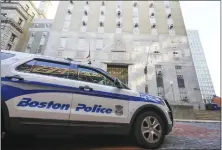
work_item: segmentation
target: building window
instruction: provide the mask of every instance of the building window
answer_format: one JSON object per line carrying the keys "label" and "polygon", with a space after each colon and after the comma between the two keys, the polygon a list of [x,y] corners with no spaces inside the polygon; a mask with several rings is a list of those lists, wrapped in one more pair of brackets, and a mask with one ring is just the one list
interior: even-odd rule
{"label": "building window", "polygon": [[150,16],[152,18],[155,16],[154,12],[152,12]]}
{"label": "building window", "polygon": [[71,16],[73,15],[67,14],[65,18],[66,21],[70,21],[71,20]]}
{"label": "building window", "polygon": [[135,23],[134,28],[138,28],[139,27],[138,23]]}
{"label": "building window", "polygon": [[157,87],[163,87],[163,75],[161,71],[157,71],[159,72],[156,72],[156,77]]}
{"label": "building window", "polygon": [[84,13],[87,17],[88,13],[85,9]]}
{"label": "building window", "polygon": [[34,28],[38,28],[38,24],[34,24]]}
{"label": "building window", "polygon": [[9,2],[10,4],[11,0],[6,1],[8,0],[4,0],[4,2]]}
{"label": "building window", "polygon": [[18,23],[20,25],[21,25],[23,21],[20,17]]}
{"label": "building window", "polygon": [[156,24],[154,24],[150,27],[153,29],[155,29],[156,28]]}
{"label": "building window", "polygon": [[83,26],[86,26],[86,22],[84,20],[82,23]]}
{"label": "building window", "polygon": [[104,46],[104,42],[103,39],[97,39],[96,46],[96,50],[103,50]]}
{"label": "building window", "polygon": [[71,21],[65,21],[63,27],[63,31],[68,31],[69,30],[70,22]]}
{"label": "building window", "polygon": [[6,50],[11,50],[12,45],[10,44],[8,44]]}
{"label": "building window", "polygon": [[100,27],[104,27],[104,23],[102,22],[100,22]]}
{"label": "building window", "polygon": [[50,24],[45,24],[45,27],[48,28],[50,27]]}
{"label": "building window", "polygon": [[1,13],[2,16],[6,17],[7,15],[7,13]]}
{"label": "building window", "polygon": [[40,45],[44,45],[45,43],[46,38],[47,34],[47,32],[43,32],[43,34],[40,41]]}
{"label": "building window", "polygon": [[121,28],[121,23],[119,21],[117,24],[117,28]]}
{"label": "building window", "polygon": [[86,40],[84,38],[80,38],[78,41],[78,50],[86,50],[87,46]]}
{"label": "building window", "polygon": [[29,7],[26,3],[25,11],[27,12],[29,9]]}
{"label": "building window", "polygon": [[67,38],[60,38],[60,47],[58,48],[63,49],[64,49],[66,45]]}
{"label": "building window", "polygon": [[32,12],[33,15],[32,16],[33,19],[35,17],[35,13]]}
{"label": "building window", "polygon": [[175,66],[175,69],[182,69],[182,66]]}
{"label": "building window", "polygon": [[43,49],[43,45],[39,45],[37,52],[37,54],[41,54]]}
{"label": "building window", "polygon": [[174,50],[173,54],[176,55],[179,53],[175,51]]}
{"label": "building window", "polygon": [[168,18],[172,17],[171,16],[171,13],[169,13],[167,17]]}
{"label": "building window", "polygon": [[169,27],[169,30],[174,29],[172,28],[174,27],[172,23]]}
{"label": "building window", "polygon": [[180,88],[185,88],[184,80],[182,75],[177,75],[177,80],[179,89]]}
{"label": "building window", "polygon": [[118,17],[122,16],[121,15],[121,11],[118,11],[117,14]]}
{"label": "building window", "polygon": [[13,42],[14,42],[14,41],[16,37],[16,35],[12,33],[11,38],[10,36],[10,41]]}

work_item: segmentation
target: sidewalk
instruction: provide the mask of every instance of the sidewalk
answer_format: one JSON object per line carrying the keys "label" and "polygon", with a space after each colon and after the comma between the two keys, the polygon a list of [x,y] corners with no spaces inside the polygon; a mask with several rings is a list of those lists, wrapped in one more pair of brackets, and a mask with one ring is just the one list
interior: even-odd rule
{"label": "sidewalk", "polygon": [[174,122],[190,122],[203,123],[221,123],[221,121],[215,120],[193,120],[179,119],[174,119]]}

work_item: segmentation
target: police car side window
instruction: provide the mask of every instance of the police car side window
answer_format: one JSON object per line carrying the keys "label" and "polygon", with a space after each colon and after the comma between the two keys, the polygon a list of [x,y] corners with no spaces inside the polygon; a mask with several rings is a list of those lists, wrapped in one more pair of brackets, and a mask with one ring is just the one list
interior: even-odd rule
{"label": "police car side window", "polygon": [[92,69],[79,67],[78,70],[79,73],[78,80],[88,82],[100,84],[110,86],[114,86],[115,88],[115,84],[102,74],[93,70]]}
{"label": "police car side window", "polygon": [[32,66],[31,73],[46,75],[49,76],[51,76],[63,78],[67,78],[69,73],[69,64],[57,62],[48,61],[44,60],[37,60],[37,61],[33,67]]}
{"label": "police car side window", "polygon": [[30,61],[25,63],[17,67],[16,70],[22,72],[26,72],[26,73],[31,71],[31,70],[33,66],[36,62],[36,60],[32,60]]}

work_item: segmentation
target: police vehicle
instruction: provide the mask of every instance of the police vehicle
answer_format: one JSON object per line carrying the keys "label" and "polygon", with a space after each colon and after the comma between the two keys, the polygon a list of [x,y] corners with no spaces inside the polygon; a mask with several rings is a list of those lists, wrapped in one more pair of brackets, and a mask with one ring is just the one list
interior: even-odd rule
{"label": "police vehicle", "polygon": [[4,133],[21,134],[58,134],[106,134],[133,135],[137,143],[141,146],[148,148],[156,148],[160,146],[164,140],[165,136],[172,130],[173,124],[173,118],[170,106],[166,101],[159,97],[133,91],[119,80],[111,76],[105,71],[96,67],[69,59],[55,58],[46,56],[16,52],[1,50],[1,112],[2,130]]}

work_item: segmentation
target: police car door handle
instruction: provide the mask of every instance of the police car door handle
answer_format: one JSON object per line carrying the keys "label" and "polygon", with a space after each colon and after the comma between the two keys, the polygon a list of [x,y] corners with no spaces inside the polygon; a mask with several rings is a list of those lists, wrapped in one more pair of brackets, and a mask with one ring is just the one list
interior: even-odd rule
{"label": "police car door handle", "polygon": [[24,80],[24,78],[23,78],[18,75],[13,75],[15,76],[5,76],[6,79],[15,80]]}
{"label": "police car door handle", "polygon": [[92,91],[94,89],[86,85],[84,86],[79,86],[80,89],[84,90],[88,90]]}

